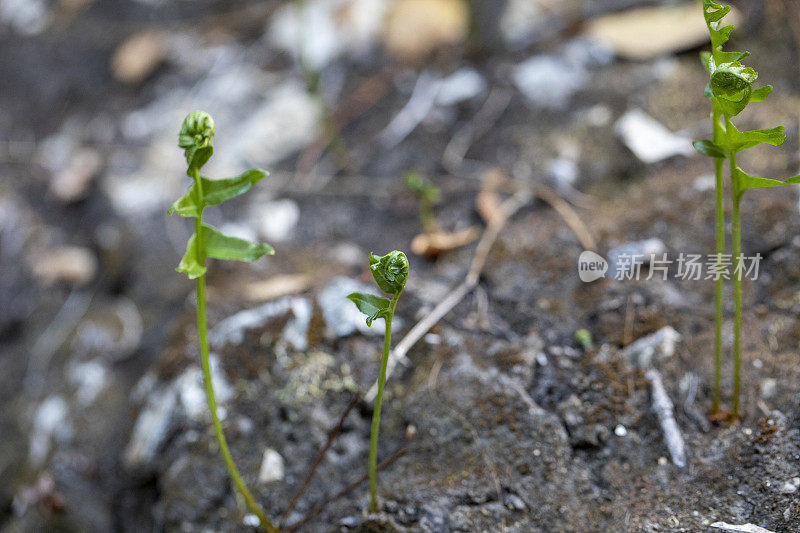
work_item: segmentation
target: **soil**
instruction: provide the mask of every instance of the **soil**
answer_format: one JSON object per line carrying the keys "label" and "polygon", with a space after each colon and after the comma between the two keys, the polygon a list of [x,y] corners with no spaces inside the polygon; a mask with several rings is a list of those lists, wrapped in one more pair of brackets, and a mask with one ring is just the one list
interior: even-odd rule
{"label": "soil", "polygon": [[[704,77],[695,50],[643,63],[618,60],[598,68],[563,110],[532,107],[508,80],[511,67],[532,54],[557,51],[577,31],[568,24],[559,35],[515,52],[491,46],[472,56],[462,49],[444,51],[423,68],[449,73],[467,63],[511,99],[453,168],[441,156],[462,125],[473,123],[490,91],[452,107],[437,108],[399,145],[387,150],[375,139],[407,102],[421,69],[392,67],[380,52],[366,59],[339,58],[323,70],[323,82],[342,81],[331,107],[338,108],[373,74],[391,80],[374,106],[362,108],[340,134],[347,158],[325,150],[313,172],[297,172],[311,156],[304,146],[270,165],[271,176],[251,194],[215,209],[211,222],[253,226],[259,209],[280,199],[298,207],[300,221],[286,238],[274,243],[277,254],[250,265],[213,262],[209,276],[209,315],[226,435],[241,472],[268,513],[296,531],[713,531],[711,523],[753,524],[778,532],[800,531],[800,366],[796,357],[800,343],[800,221],[796,189],[753,191],[744,198],[743,250],[762,257],[758,279],[744,283],[743,417],[734,423],[709,421],[713,372],[713,283],[661,278],[582,283],[575,266],[583,247],[560,215],[546,203],[535,199],[513,216],[492,248],[478,287],[414,346],[387,384],[378,460],[390,460],[377,476],[381,512],[368,515],[366,482],[350,487],[365,475],[372,405],[358,400],[294,510],[285,511],[353,395],[366,392],[378,376],[381,325],[340,335],[326,319],[326,292],[346,278],[370,286],[367,253],[406,249],[421,230],[414,199],[400,179],[410,168],[425,172],[443,192],[435,218],[446,231],[484,224],[474,205],[488,172],[504,175],[506,188],[557,186],[547,170],[550,160],[572,153],[579,169],[574,208],[596,239],[601,256],[621,245],[657,237],[670,255],[710,252],[714,247],[713,190],[703,186],[713,167],[706,157],[681,155],[653,165],[642,164],[613,133],[613,122],[627,110],[637,106],[670,129],[697,138],[708,135]],[[57,30],[23,38],[2,25],[0,40],[0,138],[7,150],[0,158],[0,495],[0,531],[252,531],[229,480],[203,403],[191,283],[174,271],[190,228],[160,207],[142,216],[120,204],[146,205],[147,192],[131,186],[123,203],[110,193],[122,168],[156,172],[166,152],[164,189],[181,188],[180,152],[155,131],[134,142],[123,133],[132,113],[214,77],[184,57],[172,57],[135,88],[112,80],[107,68],[111,52],[129,33],[153,26],[193,38],[212,20],[217,31],[205,44],[233,47],[233,62],[284,80],[299,77],[291,59],[271,49],[260,36],[277,3],[267,1],[258,26],[246,17],[255,2],[132,3],[124,9],[91,1],[78,18],[58,21]],[[741,159],[743,168],[785,178],[798,166],[797,102],[800,78],[786,60],[798,56],[789,26],[775,23],[775,2],[762,9],[751,8],[737,46],[751,50],[761,77],[777,87],[769,100],[741,117],[742,128],[786,124],[789,140],[782,148],[756,149]],[[396,312],[395,343],[464,278],[475,250],[472,244],[432,259],[410,255],[411,276]],[[668,326],[681,334],[674,353],[657,349],[653,364],[662,376],[689,454],[684,468],[672,464],[644,370],[626,346]],[[52,139],[71,139],[102,154],[105,166],[79,201],[64,203],[48,192],[53,171],[43,160],[59,147]],[[87,284],[46,283],[32,273],[44,250],[66,244],[86,247],[98,260],[97,272]],[[308,287],[273,300],[269,312],[248,298],[255,283],[284,274],[305,274]],[[113,343],[101,323],[132,302],[143,326],[131,350]],[[730,406],[732,324],[725,321],[724,406]],[[261,318],[225,337],[222,322],[257,307]],[[261,466],[266,449],[282,457],[282,473],[265,482]],[[587,16],[629,7],[630,2],[601,2]],[[613,119],[598,125],[585,117],[601,104]],[[578,329],[591,331],[593,346],[585,350],[574,339]],[[238,111],[244,117],[257,106],[246,100]],[[101,124],[112,124],[112,135],[104,139]]]}

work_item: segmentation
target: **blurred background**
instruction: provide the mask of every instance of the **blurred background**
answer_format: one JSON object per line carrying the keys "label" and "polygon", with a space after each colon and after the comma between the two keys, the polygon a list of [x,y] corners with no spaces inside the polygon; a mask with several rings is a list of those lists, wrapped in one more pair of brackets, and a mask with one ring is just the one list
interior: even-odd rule
{"label": "blurred background", "polygon": [[[438,234],[444,241],[416,243],[407,307],[400,311],[402,333],[463,278],[486,215],[473,204],[480,191],[547,190],[577,211],[602,252],[652,237],[671,250],[711,250],[711,162],[692,152],[690,140],[709,136],[709,103],[701,96],[707,77],[697,58],[708,36],[696,2],[629,0],[0,0],[0,531],[74,531],[228,529],[224,508],[236,509],[209,436],[194,341],[193,284],[174,271],[191,231],[189,223],[165,212],[190,184],[177,138],[183,116],[198,108],[216,120],[215,154],[205,172],[220,179],[257,166],[272,172],[249,196],[208,211],[208,220],[228,233],[271,243],[278,253],[251,265],[214,263],[210,280],[211,324],[238,316],[217,332],[219,354],[226,351],[228,382],[219,394],[237,417],[227,421],[245,470],[259,472],[268,498],[280,499],[299,479],[353,390],[365,390],[376,377],[375,338],[353,338],[353,332],[368,333],[341,296],[368,280],[366,253],[410,248],[415,236]],[[573,330],[591,324],[600,340],[620,347],[660,326],[662,302],[683,318],[681,333],[708,334],[710,309],[688,319],[677,291],[631,299],[625,291],[582,294],[572,266],[583,245],[548,205],[539,201],[523,210],[522,222],[487,263],[487,283],[451,324],[451,347],[469,345],[457,336],[471,329],[520,348],[535,335],[546,346],[572,345]],[[734,46],[753,51],[750,63],[775,90],[769,101],[741,120],[750,127],[786,126],[789,139],[782,149],[757,149],[743,157],[743,166],[778,178],[797,173],[800,90],[800,3],[796,0],[736,1]],[[789,246],[798,226],[795,189],[771,197],[744,237],[751,251]],[[764,287],[751,298],[780,297],[793,304],[796,293],[788,284]],[[259,471],[265,444],[280,451],[283,471]],[[623,332],[625,302],[645,310]],[[795,349],[797,323],[791,321],[779,346]],[[311,432],[304,449],[291,434],[295,425]],[[357,464],[364,448],[354,443],[352,453],[342,464]],[[355,433],[366,435],[368,414],[362,414]],[[668,184],[655,193],[641,183]],[[255,318],[236,314],[258,308]],[[271,392],[253,392],[254,382]],[[320,408],[327,394],[337,399]]]}

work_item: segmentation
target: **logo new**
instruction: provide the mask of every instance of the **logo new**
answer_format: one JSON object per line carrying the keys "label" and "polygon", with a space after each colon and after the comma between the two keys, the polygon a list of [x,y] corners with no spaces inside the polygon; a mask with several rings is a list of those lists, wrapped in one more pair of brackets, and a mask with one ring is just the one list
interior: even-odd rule
{"label": "logo new", "polygon": [[578,258],[578,273],[581,281],[588,283],[604,277],[608,269],[608,262],[600,255],[592,251],[583,251]]}

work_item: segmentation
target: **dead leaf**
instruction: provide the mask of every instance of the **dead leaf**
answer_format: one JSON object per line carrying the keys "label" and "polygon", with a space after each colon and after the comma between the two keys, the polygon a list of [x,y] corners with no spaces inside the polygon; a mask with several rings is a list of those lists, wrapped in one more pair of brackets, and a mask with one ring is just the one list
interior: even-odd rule
{"label": "dead leaf", "polygon": [[299,275],[277,275],[265,280],[258,281],[244,286],[243,295],[248,301],[255,301],[264,302],[276,299],[285,296],[293,295],[302,292],[311,286],[311,277],[301,274]]}
{"label": "dead leaf", "polygon": [[91,250],[78,246],[62,246],[35,256],[31,261],[31,268],[33,275],[41,281],[43,285],[48,286],[58,282],[64,282],[78,286],[85,285],[93,279],[98,269],[98,262]]}
{"label": "dead leaf", "polygon": [[[699,2],[689,2],[679,5],[668,5],[633,9],[596,18],[587,23],[584,34],[588,37],[609,45],[618,56],[629,59],[644,60],[693,48],[709,42],[710,38]],[[742,20],[739,12],[734,8],[725,20],[725,25],[732,24],[737,25]]]}
{"label": "dead leaf", "polygon": [[157,30],[146,30],[129,37],[118,46],[111,59],[111,70],[114,78],[123,83],[136,84],[145,80],[162,62],[166,54],[168,41],[167,34]]}
{"label": "dead leaf", "polygon": [[390,54],[401,61],[409,63],[418,63],[438,49],[463,42],[468,34],[470,17],[469,8],[465,0],[395,0],[390,7],[385,24],[383,36],[383,43]]}
{"label": "dead leaf", "polygon": [[478,227],[473,226],[464,230],[452,233],[446,232],[424,233],[416,236],[411,243],[411,248],[412,252],[420,256],[435,257],[441,254],[464,246],[476,240],[480,235],[480,231]]}

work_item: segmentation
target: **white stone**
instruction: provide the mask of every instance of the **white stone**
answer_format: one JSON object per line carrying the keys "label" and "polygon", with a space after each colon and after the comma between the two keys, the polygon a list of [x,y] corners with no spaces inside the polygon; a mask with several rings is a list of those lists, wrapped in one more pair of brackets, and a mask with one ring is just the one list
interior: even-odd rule
{"label": "white stone", "polygon": [[687,156],[694,153],[691,139],[682,135],[675,134],[640,109],[635,108],[626,112],[615,124],[615,131],[629,149],[643,162],[647,164],[652,164],[677,155]]}
{"label": "white stone", "polygon": [[361,292],[377,294],[379,289],[371,287],[349,278],[343,277],[336,277],[319,294],[317,300],[328,328],[328,332],[335,337],[342,337],[353,334],[357,331],[364,334],[381,335],[384,329],[382,320],[374,321],[372,327],[366,326],[365,317],[347,297],[348,293]]}
{"label": "white stone", "polygon": [[650,367],[653,361],[668,358],[673,356],[675,352],[677,344],[681,339],[681,335],[669,325],[652,334],[637,340],[633,343],[625,348],[622,353],[641,368],[646,368]]}
{"label": "white stone", "polygon": [[62,442],[72,438],[72,426],[68,419],[68,405],[61,396],[50,396],[41,403],[36,410],[33,417],[33,427],[31,432],[29,454],[30,462],[37,467],[42,465],[50,452],[53,439]]}
{"label": "white stone", "polygon": [[786,494],[792,494],[796,492],[800,486],[800,477],[796,477],[786,482],[781,486],[780,492]]}
{"label": "white stone", "polygon": [[482,76],[476,70],[469,68],[462,68],[439,82],[439,90],[436,100],[437,105],[448,106],[472,99],[482,93],[486,88],[486,82]]}
{"label": "white stone", "polygon": [[92,404],[100,393],[104,390],[107,385],[108,379],[108,370],[106,366],[97,360],[75,363],[68,366],[68,380],[77,388],[76,397],[78,401],[82,406],[86,407]]}
{"label": "white stone", "polygon": [[279,481],[283,479],[285,474],[284,459],[278,452],[270,448],[266,448],[264,452],[260,468],[258,478],[259,483],[264,484],[275,481]]}
{"label": "white stone", "polygon": [[238,345],[244,341],[244,336],[246,331],[264,326],[270,320],[291,311],[293,316],[287,323],[282,333],[283,339],[295,349],[301,352],[308,347],[307,333],[311,318],[312,310],[311,303],[306,299],[298,297],[287,297],[268,302],[258,307],[241,311],[223,320],[214,327],[210,333],[209,339],[212,346],[221,347],[227,344]]}
{"label": "white stone", "polygon": [[[171,420],[175,410],[177,397],[175,390],[167,388],[162,388],[148,391],[147,402],[140,412],[133,429],[130,440],[123,455],[123,461],[128,468],[133,468],[150,463],[164,441]],[[144,381],[139,383],[144,386]]]}
{"label": "white stone", "polygon": [[750,523],[739,525],[735,525],[720,521],[711,524],[710,527],[730,532],[747,533],[776,533],[773,531]]}
{"label": "white stone", "polygon": [[254,205],[254,209],[257,209],[258,223],[260,234],[269,242],[282,242],[290,238],[300,218],[300,209],[298,205],[295,201],[288,199],[282,199]]}

